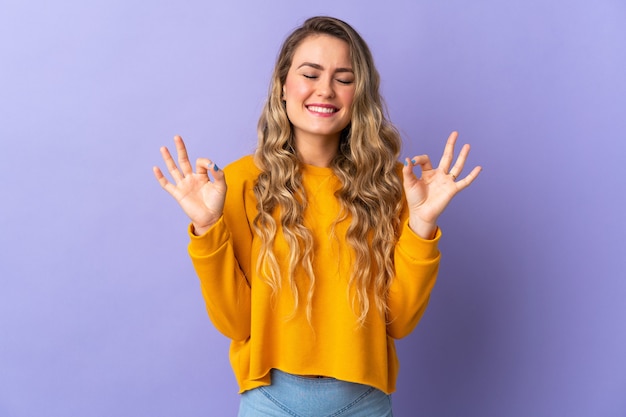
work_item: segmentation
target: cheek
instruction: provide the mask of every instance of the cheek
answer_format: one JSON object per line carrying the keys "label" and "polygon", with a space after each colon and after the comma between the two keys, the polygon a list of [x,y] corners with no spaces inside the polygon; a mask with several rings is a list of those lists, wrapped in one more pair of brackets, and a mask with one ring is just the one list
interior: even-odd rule
{"label": "cheek", "polygon": [[307,87],[303,83],[296,81],[298,80],[288,76],[285,82],[283,92],[284,90],[284,96],[286,100],[289,97],[296,98],[304,94],[304,89]]}
{"label": "cheek", "polygon": [[345,106],[349,109],[348,113],[352,114],[352,109],[354,98],[354,93],[353,91],[351,92],[346,92],[342,95],[341,99]]}

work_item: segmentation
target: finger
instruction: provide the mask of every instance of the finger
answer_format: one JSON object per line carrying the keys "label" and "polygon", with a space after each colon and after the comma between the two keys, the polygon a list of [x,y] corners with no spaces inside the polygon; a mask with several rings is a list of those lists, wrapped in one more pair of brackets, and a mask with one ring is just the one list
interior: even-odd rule
{"label": "finger", "polygon": [[195,168],[196,166],[196,173],[202,175],[209,175],[209,169],[211,169],[213,165],[214,165],[212,161],[206,158],[197,158]]}
{"label": "finger", "polygon": [[159,167],[155,166],[153,168],[153,172],[158,182],[162,185],[168,181],[163,174]]}
{"label": "finger", "polygon": [[209,172],[213,176],[221,171],[219,167],[212,160],[205,158],[198,158],[196,161],[196,171],[198,174],[209,175]]}
{"label": "finger", "polygon": [[214,162],[209,159],[205,158],[198,158],[196,161],[196,172],[201,175],[212,176],[214,181],[215,185],[224,185],[225,183],[223,170],[220,169]]}
{"label": "finger", "polygon": [[463,169],[469,153],[470,151],[470,145],[465,143],[461,149],[459,155],[452,168],[450,168],[449,173],[451,175],[456,179],[461,173]]}
{"label": "finger", "polygon": [[169,182],[165,176],[163,174],[159,167],[155,166],[153,168],[153,172],[157,180],[161,186],[165,190],[172,195],[175,190],[175,188],[173,184]]}
{"label": "finger", "polygon": [[168,171],[174,180],[177,184],[183,178],[183,174],[179,171],[167,147],[161,147],[160,150],[163,159],[166,165]]}
{"label": "finger", "polygon": [[414,157],[410,159],[407,158],[405,161],[405,165],[404,169],[409,170],[407,171],[412,171],[414,166],[419,166],[421,171],[422,172],[427,171],[433,169],[432,164],[428,155],[419,155]]}
{"label": "finger", "polygon": [[476,166],[468,175],[456,182],[457,186],[457,189],[460,191],[468,187],[478,176],[482,170],[482,166]]}
{"label": "finger", "polygon": [[403,179],[406,185],[407,181],[416,180],[416,178],[413,172],[413,164],[409,158],[405,158],[404,163],[402,170]]}
{"label": "finger", "polygon": [[458,132],[455,131],[450,134],[448,138],[441,158],[438,167],[444,170],[445,173],[449,172],[450,167],[452,163],[454,156],[454,149],[458,136]]}
{"label": "finger", "polygon": [[190,161],[189,162],[187,151],[185,145],[181,136],[177,135],[174,138],[175,145],[177,150],[178,162],[184,176],[191,175],[193,171]]}
{"label": "finger", "polygon": [[223,192],[227,191],[226,190],[226,184],[224,171],[218,167],[218,165],[214,163],[211,164],[213,165],[209,165],[211,170],[211,173],[214,179],[214,186]]}

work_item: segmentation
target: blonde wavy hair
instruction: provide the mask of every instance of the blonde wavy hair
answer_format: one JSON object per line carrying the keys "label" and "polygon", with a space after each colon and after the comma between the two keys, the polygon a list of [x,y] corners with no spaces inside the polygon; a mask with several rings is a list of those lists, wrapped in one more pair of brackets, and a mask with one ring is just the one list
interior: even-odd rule
{"label": "blonde wavy hair", "polygon": [[353,290],[352,305],[359,325],[364,325],[370,306],[369,294],[373,292],[376,308],[383,317],[387,316],[387,297],[390,285],[395,273],[393,257],[399,230],[399,219],[402,206],[402,185],[398,176],[397,165],[401,145],[400,134],[387,119],[386,110],[379,92],[380,79],[369,48],[360,35],[347,23],[331,17],[312,17],[285,39],[278,56],[270,85],[269,94],[258,124],[258,145],[254,156],[256,165],[262,170],[254,187],[258,211],[253,226],[261,241],[261,253],[256,265],[257,270],[277,294],[281,286],[281,270],[273,249],[278,227],[272,215],[278,209],[284,237],[290,249],[288,260],[289,283],[295,300],[294,314],[298,307],[299,289],[294,278],[295,271],[301,267],[308,277],[306,316],[311,323],[311,307],[315,286],[315,276],[312,266],[314,251],[312,233],[303,225],[303,214],[307,206],[307,197],[303,191],[300,163],[296,152],[293,131],[282,100],[282,90],[296,50],[305,38],[321,34],[333,36],[346,42],[349,46],[355,79],[355,91],[350,124],[341,132],[338,152],[330,165],[342,185],[336,194],[342,210],[335,223],[350,219],[346,240],[353,253],[354,258],[349,279],[348,294]]}

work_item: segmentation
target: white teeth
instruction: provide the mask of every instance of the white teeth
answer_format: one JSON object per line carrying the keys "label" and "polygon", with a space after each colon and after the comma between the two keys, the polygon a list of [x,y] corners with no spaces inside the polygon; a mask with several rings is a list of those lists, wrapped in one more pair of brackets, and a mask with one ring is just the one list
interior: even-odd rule
{"label": "white teeth", "polygon": [[323,113],[334,113],[336,110],[333,108],[322,107],[314,106],[309,106],[308,109],[314,112]]}

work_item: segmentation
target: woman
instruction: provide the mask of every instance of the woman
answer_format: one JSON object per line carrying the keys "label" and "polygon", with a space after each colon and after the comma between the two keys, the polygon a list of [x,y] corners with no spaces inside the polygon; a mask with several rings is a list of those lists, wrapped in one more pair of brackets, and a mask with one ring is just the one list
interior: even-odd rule
{"label": "woman", "polygon": [[[394,391],[399,366],[393,340],[409,335],[425,311],[439,266],[437,219],[454,195],[471,184],[481,170],[477,166],[464,178],[458,179],[470,149],[466,144],[453,165],[456,133],[450,134],[438,167],[434,169],[426,154],[399,162],[400,135],[387,119],[379,92],[379,78],[368,47],[358,33],[345,22],[330,17],[313,17],[296,30],[285,40],[276,63],[266,104],[259,121],[257,151],[220,170],[210,159],[198,158],[194,172],[181,137],[175,137],[178,167],[166,147],[160,150],[174,183],[168,181],[157,166],[153,169],[158,182],[176,199],[191,220],[189,252],[199,278],[209,315],[217,329],[231,339],[230,360],[242,394],[239,416],[391,416],[390,394]],[[416,166],[422,171],[419,178],[413,173]]]}

